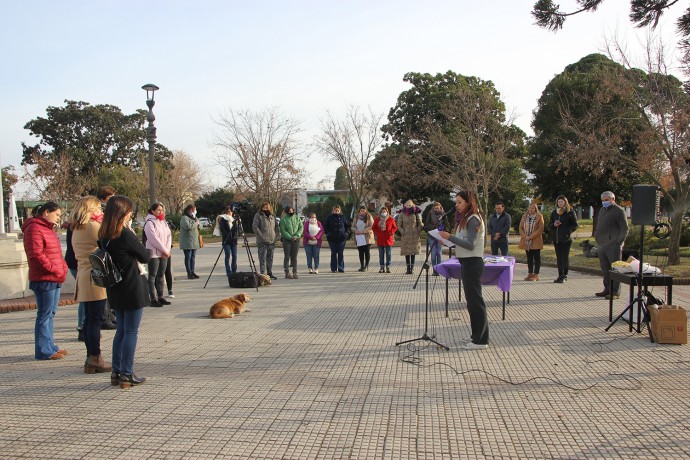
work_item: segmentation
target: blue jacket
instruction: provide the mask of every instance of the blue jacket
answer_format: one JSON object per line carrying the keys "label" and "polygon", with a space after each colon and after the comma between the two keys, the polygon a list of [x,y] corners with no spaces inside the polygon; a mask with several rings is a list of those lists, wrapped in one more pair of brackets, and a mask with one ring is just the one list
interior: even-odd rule
{"label": "blue jacket", "polygon": [[493,241],[493,235],[496,233],[500,233],[501,235],[497,241],[503,240],[507,238],[511,227],[512,220],[511,215],[504,211],[498,218],[495,212],[490,215],[487,230],[489,236]]}
{"label": "blue jacket", "polygon": [[331,242],[340,243],[346,241],[349,235],[350,224],[348,219],[344,215],[332,213],[327,218],[324,225],[324,230],[327,236],[327,240]]}

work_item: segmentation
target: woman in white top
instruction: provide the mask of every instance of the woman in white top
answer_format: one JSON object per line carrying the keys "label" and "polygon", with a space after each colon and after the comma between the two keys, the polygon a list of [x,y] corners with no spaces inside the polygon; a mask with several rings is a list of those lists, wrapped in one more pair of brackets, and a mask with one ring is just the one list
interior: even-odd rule
{"label": "woman in white top", "polygon": [[310,274],[318,274],[320,249],[322,244],[322,237],[324,233],[323,225],[318,221],[315,213],[311,213],[309,219],[304,222],[303,243],[307,260],[308,269]]}
{"label": "woman in white top", "polygon": [[374,239],[372,231],[374,219],[364,206],[361,206],[353,221],[352,230],[355,235],[355,239],[359,255],[360,267],[358,271],[363,272],[367,270],[370,260],[370,247]]}

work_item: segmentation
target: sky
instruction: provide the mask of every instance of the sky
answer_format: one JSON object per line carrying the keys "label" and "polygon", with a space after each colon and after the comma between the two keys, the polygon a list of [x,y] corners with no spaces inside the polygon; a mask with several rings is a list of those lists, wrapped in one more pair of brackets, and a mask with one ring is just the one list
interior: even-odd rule
{"label": "sky", "polygon": [[[302,123],[303,154],[309,171],[306,187],[314,187],[322,178],[334,176],[337,165],[322,158],[309,147],[328,110],[336,117],[343,115],[350,104],[387,115],[400,93],[411,87],[402,80],[406,72],[438,73],[453,72],[492,81],[519,127],[531,135],[531,115],[546,84],[568,65],[591,53],[603,51],[605,37],[622,36],[638,52],[646,32],[635,29],[628,21],[629,0],[607,0],[597,12],[571,17],[557,34],[537,27],[531,15],[532,0],[325,1],[145,0],[94,1],[82,0],[24,0],[4,3],[0,23],[0,164],[21,170],[21,142],[37,143],[23,125],[37,117],[45,117],[48,106],[63,106],[65,99],[115,105],[127,115],[145,107],[146,95],[141,86],[149,82],[157,85],[155,112],[158,141],[173,150],[183,150],[196,160],[213,188],[226,185],[227,177],[217,162],[213,139],[219,132],[214,120],[230,109],[259,111],[269,106]],[[674,22],[686,4],[682,3],[665,15],[657,30],[671,46],[676,42]],[[21,186],[15,191],[20,200],[32,192]],[[562,0],[563,10],[574,10],[574,0]]]}

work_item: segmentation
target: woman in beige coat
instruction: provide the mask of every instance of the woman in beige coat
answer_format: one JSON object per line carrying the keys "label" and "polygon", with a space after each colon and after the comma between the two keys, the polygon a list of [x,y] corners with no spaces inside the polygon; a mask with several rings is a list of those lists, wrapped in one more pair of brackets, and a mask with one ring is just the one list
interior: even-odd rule
{"label": "woman in beige coat", "polygon": [[421,244],[420,235],[423,229],[423,224],[421,216],[421,209],[415,205],[412,200],[408,200],[401,211],[398,216],[397,223],[398,229],[401,235],[401,255],[405,255],[407,268],[406,274],[412,274],[415,262],[415,255],[420,254],[421,248]]}
{"label": "woman in beige coat", "polygon": [[370,260],[370,247],[374,242],[373,229],[372,231],[374,219],[364,206],[360,206],[358,213],[354,218],[351,228],[355,236],[355,243],[356,243],[359,255],[360,267],[359,272],[367,271]]}
{"label": "woman in beige coat", "polygon": [[529,205],[528,210],[522,217],[519,226],[520,239],[519,248],[526,251],[528,270],[529,274],[524,281],[538,281],[541,262],[541,258],[540,253],[543,248],[543,242],[544,220],[543,216],[539,211],[535,203]]}
{"label": "woman in beige coat", "polygon": [[98,233],[103,217],[103,213],[100,202],[95,196],[86,196],[78,200],[70,216],[70,226],[72,230],[72,244],[78,264],[78,270],[76,282],[76,301],[84,303],[85,317],[83,326],[87,356],[84,366],[84,373],[111,372],[111,364],[103,360],[100,347],[101,335],[101,326],[104,320],[106,301],[106,290],[93,284],[91,278],[91,264],[88,256],[98,248]]}

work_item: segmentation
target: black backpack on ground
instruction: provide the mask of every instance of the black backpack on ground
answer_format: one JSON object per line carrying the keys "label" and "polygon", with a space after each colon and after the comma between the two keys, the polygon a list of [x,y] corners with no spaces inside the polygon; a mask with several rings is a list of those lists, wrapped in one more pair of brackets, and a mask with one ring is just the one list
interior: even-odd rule
{"label": "black backpack on ground", "polygon": [[104,246],[99,239],[98,244],[99,248],[88,256],[92,267],[91,277],[94,284],[100,287],[108,288],[118,284],[122,279],[122,275],[120,270],[113,262],[110,255],[107,250],[108,241]]}
{"label": "black backpack on ground", "polygon": [[258,276],[256,273],[246,272],[235,272],[228,275],[228,280],[230,288],[256,288],[258,284]]}

